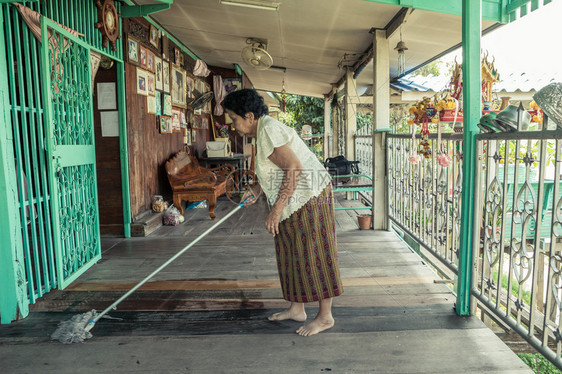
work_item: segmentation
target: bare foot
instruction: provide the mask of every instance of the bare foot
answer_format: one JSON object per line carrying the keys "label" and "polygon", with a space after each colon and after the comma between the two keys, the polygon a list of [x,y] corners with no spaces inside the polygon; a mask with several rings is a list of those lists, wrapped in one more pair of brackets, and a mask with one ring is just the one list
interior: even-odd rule
{"label": "bare foot", "polygon": [[290,319],[295,321],[302,322],[306,321],[307,317],[306,313],[304,311],[300,312],[296,312],[291,310],[291,308],[290,308],[281,312],[275,313],[267,318],[269,319],[267,320],[274,321],[278,321]]}
{"label": "bare foot", "polygon": [[331,317],[326,318],[322,318],[316,317],[313,321],[307,324],[300,327],[296,332],[298,334],[302,336],[309,336],[317,334],[325,330],[332,328],[334,325],[334,319]]}

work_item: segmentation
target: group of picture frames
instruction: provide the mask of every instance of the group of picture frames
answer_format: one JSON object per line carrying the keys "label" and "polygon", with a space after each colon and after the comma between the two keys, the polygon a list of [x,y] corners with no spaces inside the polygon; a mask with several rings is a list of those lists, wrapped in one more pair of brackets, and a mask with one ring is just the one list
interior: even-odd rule
{"label": "group of picture frames", "polygon": [[[174,48],[175,54],[169,57],[174,61],[170,62],[166,56],[160,57],[132,36],[127,36],[127,54],[129,63],[136,65],[136,93],[147,97],[147,103],[148,113],[160,115],[158,111],[159,106],[164,110],[167,104],[167,95],[171,100],[171,106],[186,109],[189,101],[206,92],[211,90],[210,85],[192,75],[182,68],[183,62],[183,54],[178,48]],[[159,31],[151,25],[150,34],[150,43],[158,50],[159,40]],[[208,103],[196,113],[210,113],[212,104]],[[157,93],[162,93],[163,101],[159,103]]]}
{"label": "group of picture frames", "polygon": [[162,112],[158,119],[159,123],[159,129],[160,133],[165,134],[178,132],[182,132],[182,129],[187,129],[187,121],[185,111],[177,108],[173,108],[170,114]]}

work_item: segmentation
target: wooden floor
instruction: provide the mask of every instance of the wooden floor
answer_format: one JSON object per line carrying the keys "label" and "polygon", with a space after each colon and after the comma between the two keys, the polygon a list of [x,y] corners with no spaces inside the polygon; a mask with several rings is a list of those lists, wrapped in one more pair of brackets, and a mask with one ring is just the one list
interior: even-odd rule
{"label": "wooden floor", "polygon": [[[314,337],[302,338],[293,333],[300,324],[294,321],[270,322],[266,316],[287,306],[282,297],[277,273],[273,240],[262,225],[268,211],[263,200],[256,205],[242,209],[123,302],[110,316],[118,319],[101,319],[93,330],[94,338],[77,348],[67,348],[87,357],[77,362],[83,372],[131,372],[272,373],[332,371],[336,372],[421,373],[522,373],[531,371],[493,333],[475,317],[458,317],[453,311],[455,297],[445,285],[433,282],[438,277],[392,233],[358,229],[355,216],[359,211],[337,211],[338,258],[344,285],[344,294],[334,299],[335,328]],[[51,292],[32,307],[30,316],[22,321],[0,328],[0,356],[16,373],[38,368],[20,351],[27,346],[41,365],[42,372],[74,372],[65,363],[60,343],[50,342],[48,337],[58,323],[84,311],[103,309],[214,223],[208,219],[208,209],[192,209],[185,212],[186,221],[178,227],[163,227],[147,238],[103,238],[103,259],[65,290]],[[216,209],[217,221],[235,206],[227,200],[220,200]],[[348,201],[338,196],[338,205],[357,206],[357,201]],[[143,358],[124,366],[120,364],[119,356],[128,362],[141,353]],[[310,320],[318,309],[312,303],[308,312]]]}

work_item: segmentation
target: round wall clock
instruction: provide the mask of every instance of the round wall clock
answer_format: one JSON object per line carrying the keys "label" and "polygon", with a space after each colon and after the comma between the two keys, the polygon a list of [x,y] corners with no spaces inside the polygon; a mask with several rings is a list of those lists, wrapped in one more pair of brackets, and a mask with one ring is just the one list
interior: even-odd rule
{"label": "round wall clock", "polygon": [[113,51],[116,51],[116,40],[120,38],[119,31],[119,16],[116,10],[113,0],[95,0],[95,3],[98,9],[98,21],[95,25],[102,35],[103,39],[103,48],[107,47],[108,41],[111,42]]}

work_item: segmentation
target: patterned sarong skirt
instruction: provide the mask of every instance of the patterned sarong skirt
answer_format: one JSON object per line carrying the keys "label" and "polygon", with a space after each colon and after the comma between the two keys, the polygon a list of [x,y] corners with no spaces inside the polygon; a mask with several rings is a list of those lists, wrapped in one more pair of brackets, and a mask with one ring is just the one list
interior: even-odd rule
{"label": "patterned sarong skirt", "polygon": [[279,224],[279,234],[275,238],[276,251],[278,270],[282,289],[285,300],[296,302],[311,302],[334,297],[343,293],[343,287],[338,266],[337,253],[334,201],[331,185],[328,185],[319,196],[312,198],[301,208]]}

